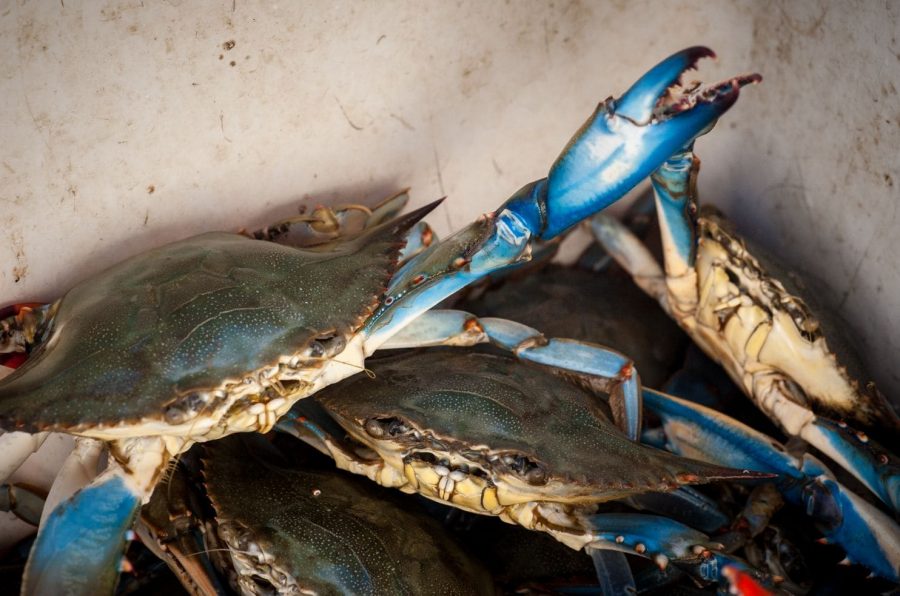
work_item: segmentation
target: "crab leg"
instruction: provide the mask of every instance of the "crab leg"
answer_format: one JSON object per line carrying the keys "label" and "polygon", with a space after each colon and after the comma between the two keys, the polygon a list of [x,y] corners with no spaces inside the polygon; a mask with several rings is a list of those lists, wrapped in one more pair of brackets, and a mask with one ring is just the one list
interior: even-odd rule
{"label": "crab leg", "polygon": [[80,594],[112,593],[124,562],[124,550],[129,537],[129,531],[142,502],[147,499],[168,458],[163,440],[158,438],[120,440],[113,443],[113,449],[127,464],[127,468],[111,458],[109,467],[85,487],[79,490],[50,511],[41,525],[30,555],[23,580],[22,595],[53,593]]}
{"label": "crab leg", "polygon": [[599,389],[610,389],[610,403],[617,423],[633,441],[640,436],[641,416],[640,382],[631,360],[621,354],[603,346],[571,340],[553,338],[548,340],[537,330],[519,323],[497,318],[478,318],[467,312],[448,310],[433,310],[425,313],[382,345],[382,348],[403,348],[437,346],[469,346],[488,342],[512,352],[519,358],[553,370],[562,370]]}
{"label": "crab leg", "polygon": [[[633,202],[622,216],[621,221],[639,237],[643,237],[654,220],[655,216],[655,204],[652,192],[645,192]],[[605,271],[614,260],[600,243],[594,242],[584,251],[577,261],[578,268],[599,273]]]}
{"label": "crab leg", "polygon": [[[671,563],[676,563],[704,581],[717,582],[722,580],[719,569],[730,563],[742,564],[740,560],[720,552],[724,545],[710,540],[707,535],[668,518],[651,515],[626,513],[601,513],[580,516],[575,527],[557,526],[543,529],[565,544],[575,548],[586,548],[608,550],[641,556],[652,560],[660,569],[664,569]],[[530,505],[517,514],[521,516],[519,524],[533,516],[538,527],[545,521],[556,523],[554,505]]]}
{"label": "crab leg", "polygon": [[671,311],[667,295],[666,278],[665,274],[652,254],[640,240],[624,223],[605,213],[598,213],[591,220],[591,231],[608,255],[618,262],[631,276],[637,286],[658,302],[663,309],[671,316]]}
{"label": "crab leg", "polygon": [[30,455],[39,449],[49,434],[45,432],[33,434],[15,431],[0,433],[0,452],[2,456],[0,460],[0,482],[5,482],[25,461]]}
{"label": "crab leg", "polygon": [[878,575],[896,582],[900,579],[900,528],[892,519],[839,484],[823,464],[807,453],[800,459],[789,455],[778,442],[716,411],[688,401],[644,388],[644,404],[662,419],[670,449],[677,454],[723,465],[769,471],[779,474],[776,483],[788,501],[810,514],[817,521],[826,539],[843,547],[850,561],[864,565]]}
{"label": "crab leg", "polygon": [[663,163],[673,153],[707,130],[737,99],[742,85],[758,81],[758,76],[738,77],[711,87],[692,91],[676,101],[670,98],[669,91],[699,59],[714,55],[707,48],[695,47],[674,54],[649,71],[619,99],[610,98],[600,104],[553,165],[548,177],[528,184],[516,193],[499,208],[411,260],[393,277],[382,306],[369,320],[366,327],[365,353],[370,355],[389,338],[421,314],[465,286],[497,270],[529,259],[534,241],[554,239],[578,222],[616,201]]}
{"label": "crab leg", "polygon": [[409,231],[406,236],[406,243],[400,254],[399,261],[404,264],[425,250],[435,241],[436,237],[433,231],[425,221],[419,221]]}
{"label": "crab leg", "polygon": [[731,521],[730,517],[722,511],[714,500],[690,486],[682,486],[673,491],[666,493],[651,492],[633,495],[624,500],[629,506],[639,510],[644,510],[673,519],[707,533],[713,533],[728,526]]}
{"label": "crab leg", "polygon": [[75,439],[75,446],[64,462],[53,482],[46,499],[45,508],[40,522],[45,522],[50,513],[79,490],[86,486],[97,477],[100,461],[104,446],[102,441],[80,437]]}

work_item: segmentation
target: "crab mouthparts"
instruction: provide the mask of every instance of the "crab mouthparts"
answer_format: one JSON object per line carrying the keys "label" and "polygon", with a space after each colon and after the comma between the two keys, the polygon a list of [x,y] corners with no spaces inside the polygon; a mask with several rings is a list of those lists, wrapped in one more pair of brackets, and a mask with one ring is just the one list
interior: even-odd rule
{"label": "crab mouthparts", "polygon": [[693,81],[688,84],[682,83],[681,78],[667,89],[665,93],[661,96],[653,110],[653,116],[656,121],[663,121],[669,119],[680,113],[688,111],[700,104],[713,104],[725,99],[729,99],[738,94],[741,87],[762,82],[761,74],[754,73],[736,76],[713,84],[705,85],[698,81]]}

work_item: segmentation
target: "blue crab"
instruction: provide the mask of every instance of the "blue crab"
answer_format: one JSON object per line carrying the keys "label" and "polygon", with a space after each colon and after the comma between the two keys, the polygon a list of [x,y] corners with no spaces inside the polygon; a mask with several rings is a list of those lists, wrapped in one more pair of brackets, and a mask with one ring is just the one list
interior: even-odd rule
{"label": "blue crab", "polygon": [[[667,58],[644,75],[621,98],[604,100],[566,147],[546,178],[525,186],[498,209],[399,266],[399,257],[407,232],[433,205],[324,244],[298,248],[236,234],[212,233],[182,240],[131,258],[74,287],[58,301],[36,313],[38,333],[31,339],[16,319],[3,322],[15,348],[31,349],[29,359],[0,384],[0,427],[7,431],[58,431],[105,443],[111,456],[107,469],[52,510],[41,525],[26,571],[24,593],[64,590],[69,593],[108,592],[113,588],[125,538],[140,503],[147,499],[169,462],[193,444],[240,432],[268,430],[296,401],[363,369],[365,358],[405,331],[404,341],[418,345],[446,341],[447,336],[466,329],[447,327],[462,321],[431,316],[427,311],[447,296],[493,271],[528,258],[533,241],[553,238],[618,198],[662,164],[669,155],[703,132],[737,100],[741,86],[759,80],[756,76],[734,78],[709,87],[685,89],[678,86],[681,75],[711,51],[694,47]],[[639,382],[628,359],[606,349],[570,350],[565,344],[523,345],[515,328],[502,325],[484,332],[500,334],[519,356],[614,379],[628,411],[639,411]],[[0,437],[0,446],[18,439],[10,432]]]}
{"label": "blue crab", "polygon": [[594,394],[505,354],[440,349],[408,352],[369,361],[375,378],[360,374],[324,389],[313,398],[297,404],[278,426],[333,458],[339,468],[361,474],[379,484],[419,495],[466,511],[495,516],[528,529],[546,532],[570,548],[622,551],[650,558],[664,569],[671,560],[698,572],[720,546],[702,533],[665,518],[648,515],[595,512],[597,504],[652,491],[671,492],[683,486],[730,479],[755,480],[768,476],[743,469],[708,466],[636,443],[610,422],[609,413]]}
{"label": "blue crab", "polygon": [[663,245],[664,269],[632,233],[613,219],[598,213],[591,222],[594,234],[619,263],[629,271],[637,283],[660,304],[709,356],[720,363],[737,385],[788,435],[800,437],[851,473],[896,514],[900,511],[900,460],[883,441],[895,445],[900,419],[872,382],[864,382],[864,372],[841,329],[823,309],[816,316],[810,306],[819,302],[800,280],[737,236],[723,218],[711,210],[701,210],[695,221],[696,178],[700,165],[690,142],[652,175]]}
{"label": "blue crab", "polygon": [[144,542],[158,551],[188,590],[194,593],[225,593],[224,583],[244,594],[299,593],[336,594],[494,594],[491,577],[448,536],[436,522],[407,499],[386,490],[375,490],[367,481],[312,461],[315,452],[292,449],[288,455],[260,435],[237,435],[201,447],[159,485],[142,511],[138,530]]}

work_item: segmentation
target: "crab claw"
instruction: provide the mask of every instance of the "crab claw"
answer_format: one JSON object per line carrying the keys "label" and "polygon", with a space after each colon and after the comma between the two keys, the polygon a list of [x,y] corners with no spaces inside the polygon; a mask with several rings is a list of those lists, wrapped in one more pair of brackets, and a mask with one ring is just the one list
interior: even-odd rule
{"label": "crab claw", "polygon": [[639,555],[653,560],[661,569],[665,569],[670,562],[696,562],[711,556],[711,551],[723,548],[721,544],[711,541],[707,535],[668,518],[652,515],[625,513],[601,513],[588,516],[586,520],[592,539],[588,546],[592,548],[612,550]]}
{"label": "crab claw", "polygon": [[[681,75],[701,57],[711,54],[708,50],[692,48],[669,58],[643,76],[618,102],[611,98],[603,102],[570,141],[552,167],[548,177],[525,185],[496,210],[439,243],[433,245],[408,262],[393,278],[383,306],[368,320],[367,327],[366,352],[370,353],[419,315],[465,286],[494,272],[530,259],[535,242],[551,240],[580,221],[612,204],[659,167],[674,153],[708,130],[737,99],[741,86],[762,80],[758,75],[739,76],[714,86],[683,89],[677,86]],[[620,114],[616,106],[624,101],[625,112]]]}
{"label": "crab claw", "polygon": [[775,440],[723,414],[692,402],[644,388],[643,403],[662,420],[669,449],[679,455],[698,459],[719,465],[770,471],[780,475],[775,482],[787,501],[813,518],[827,540],[843,547],[850,561],[864,565],[878,575],[895,582],[900,581],[900,527],[887,515],[842,486],[822,463],[808,454],[799,459],[791,455]]}
{"label": "crab claw", "polygon": [[617,101],[617,113],[636,122],[646,122],[650,120],[654,108],[659,102],[661,97],[673,86],[679,83],[684,73],[695,68],[701,58],[716,58],[715,53],[709,48],[702,46],[694,46],[675,53],[656,65],[631,86]]}
{"label": "crab claw", "polygon": [[82,489],[54,510],[40,528],[26,568],[22,594],[66,593],[71,594],[112,594],[117,582],[127,540],[126,536],[140,506],[141,498],[117,470],[108,470],[90,485]]}
{"label": "crab claw", "polygon": [[749,567],[744,561],[722,552],[723,544],[713,541],[705,534],[668,518],[643,514],[612,513],[591,515],[587,519],[588,527],[592,529],[592,541],[589,546],[593,548],[614,550],[650,558],[661,570],[665,570],[670,562],[690,573],[703,582],[721,582],[724,578],[722,570],[729,566],[737,566],[758,581],[767,582],[769,578],[763,573]]}
{"label": "crab claw", "polygon": [[804,437],[857,478],[886,504],[895,514],[900,513],[900,459],[887,449],[868,437],[865,433],[851,429],[847,425],[816,416],[805,430]]}
{"label": "crab claw", "polygon": [[570,142],[552,167],[549,178],[527,185],[503,206],[517,214],[536,237],[543,239],[555,237],[576,223],[613,203],[660,166],[674,153],[707,131],[736,102],[741,87],[761,81],[760,74],[741,75],[710,86],[681,86],[681,76],[692,68],[700,58],[713,55],[710,49],[695,47],[674,54],[650,70],[618,100],[610,98],[603,102]]}

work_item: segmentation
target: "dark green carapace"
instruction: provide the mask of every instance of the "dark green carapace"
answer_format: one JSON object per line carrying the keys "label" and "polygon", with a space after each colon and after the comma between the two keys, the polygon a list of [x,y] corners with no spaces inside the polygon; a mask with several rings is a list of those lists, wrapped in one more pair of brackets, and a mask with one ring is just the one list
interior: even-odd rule
{"label": "dark green carapace", "polygon": [[60,300],[47,338],[23,366],[0,384],[0,424],[1,428],[32,431],[102,425],[162,416],[165,403],[198,391],[210,391],[250,375],[302,350],[318,337],[348,339],[373,310],[395,270],[404,231],[428,211],[426,207],[357,236],[312,249],[299,249],[233,234],[211,233],[183,240],[131,258],[74,287]]}
{"label": "dark green carapace", "polygon": [[560,337],[593,342],[609,346],[633,359],[642,382],[651,387],[660,387],[679,365],[687,338],[656,302],[639,289],[628,276],[619,270],[598,273],[569,268],[553,266],[525,277],[506,280],[501,286],[487,292],[478,299],[465,303],[461,308],[483,317],[498,317],[526,323],[550,337]]}
{"label": "dark green carapace", "polygon": [[[205,487],[216,511],[220,536],[230,534],[240,550],[265,553],[264,573],[273,567],[295,579],[300,589],[323,595],[354,594],[363,595],[426,594],[487,594],[493,591],[490,578],[445,533],[436,521],[422,514],[416,504],[370,482],[340,471],[281,466],[256,445],[265,441],[257,435],[236,435],[207,445],[204,466]],[[269,580],[260,576],[251,580],[265,587]]]}
{"label": "dark green carapace", "polygon": [[[562,487],[570,495],[577,494],[595,502],[629,493],[673,489],[679,484],[738,477],[741,472],[679,457],[630,441],[610,420],[600,398],[557,377],[505,355],[447,349],[436,349],[371,360],[366,364],[374,373],[374,379],[360,374],[319,391],[313,399],[346,428],[364,428],[369,420],[398,421],[396,428],[410,429],[392,437],[386,432],[383,441],[394,440],[412,450],[424,448],[425,436],[436,438],[446,451],[468,451],[482,453],[481,459],[495,465],[492,454],[521,454],[543,470],[543,484]],[[535,487],[535,500],[542,500],[542,491]]]}

